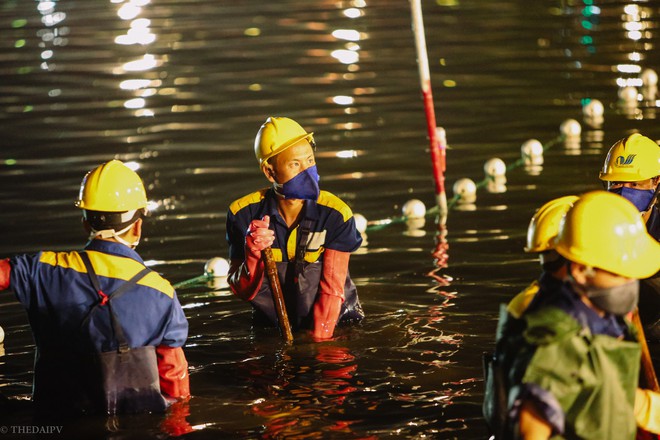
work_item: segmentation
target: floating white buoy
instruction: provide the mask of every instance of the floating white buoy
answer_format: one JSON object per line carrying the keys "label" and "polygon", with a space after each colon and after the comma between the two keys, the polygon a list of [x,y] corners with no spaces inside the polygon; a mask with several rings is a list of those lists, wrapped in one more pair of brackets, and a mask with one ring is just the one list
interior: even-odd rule
{"label": "floating white buoy", "polygon": [[583,115],[585,119],[598,119],[603,117],[604,113],[604,106],[601,101],[596,99],[592,99],[586,104],[582,108]]}
{"label": "floating white buoy", "polygon": [[1,345],[4,341],[5,337],[5,333],[2,327],[0,327],[0,343]]}
{"label": "floating white buoy", "polygon": [[484,171],[487,176],[493,178],[500,178],[506,175],[506,166],[503,160],[496,158],[490,158],[484,165]]}
{"label": "floating white buoy", "polygon": [[454,183],[453,187],[453,191],[455,195],[459,195],[460,199],[459,198],[458,203],[466,203],[464,204],[473,203],[476,201],[476,184],[471,179],[467,178],[461,178]]}
{"label": "floating white buoy", "polygon": [[353,215],[356,227],[356,228],[361,234],[365,234],[367,227],[367,220],[362,214],[356,213]]}
{"label": "floating white buoy", "polygon": [[644,86],[654,86],[658,84],[658,76],[656,72],[652,69],[649,68],[645,68],[641,73],[640,77]]}
{"label": "floating white buoy", "polygon": [[486,188],[489,193],[503,193],[507,191],[506,184],[506,177],[496,177],[491,179],[487,182],[487,186]]}
{"label": "floating white buoy", "polygon": [[581,134],[581,125],[577,120],[573,119],[567,119],[560,124],[560,133],[564,135],[568,139],[572,139],[579,138]]}
{"label": "floating white buoy", "polygon": [[420,218],[424,218],[426,213],[426,209],[425,204],[421,201],[417,199],[411,199],[404,204],[402,208],[402,212],[405,217],[415,219]]}
{"label": "floating white buoy", "polygon": [[230,267],[228,262],[226,259],[219,257],[214,257],[207,261],[205,265],[204,270],[207,275],[211,275],[215,277],[223,277],[228,275],[229,267]]}
{"label": "floating white buoy", "polygon": [[630,104],[637,104],[638,96],[638,91],[635,87],[631,86],[627,86],[619,89],[618,94],[619,99],[625,103]]}
{"label": "floating white buoy", "polygon": [[420,218],[408,218],[405,223],[407,228],[403,235],[414,237],[422,237],[426,235],[426,231],[424,229],[426,219],[422,217]]}
{"label": "floating white buoy", "polygon": [[521,149],[521,154],[524,161],[525,165],[539,165],[543,164],[543,146],[541,142],[535,139],[530,139],[522,144]]}

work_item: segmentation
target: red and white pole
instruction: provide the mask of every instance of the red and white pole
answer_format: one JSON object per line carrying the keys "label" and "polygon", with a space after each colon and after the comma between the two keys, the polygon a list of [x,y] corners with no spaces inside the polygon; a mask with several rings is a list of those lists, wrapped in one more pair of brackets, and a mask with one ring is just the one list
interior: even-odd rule
{"label": "red and white pole", "polygon": [[435,117],[434,105],[431,86],[429,67],[421,5],[421,0],[410,0],[413,20],[413,25],[418,63],[419,73],[427,124],[427,130],[430,143],[430,150],[434,176],[435,180],[435,186],[436,200],[439,211],[439,224],[443,226],[446,222],[447,212],[447,199],[445,191],[446,147],[444,137],[439,135]]}

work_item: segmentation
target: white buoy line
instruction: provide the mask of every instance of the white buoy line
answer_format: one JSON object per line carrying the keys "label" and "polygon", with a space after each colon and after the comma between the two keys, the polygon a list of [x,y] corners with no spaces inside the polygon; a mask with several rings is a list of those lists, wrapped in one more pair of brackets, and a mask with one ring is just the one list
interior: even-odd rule
{"label": "white buoy line", "polygon": [[[447,204],[450,208],[456,205],[457,209],[466,210],[473,209],[477,199],[477,189],[485,186],[489,192],[494,193],[506,192],[506,171],[521,165],[532,174],[536,174],[544,162],[543,151],[562,141],[568,144],[581,141],[582,125],[576,119],[567,119],[559,125],[559,136],[545,145],[536,139],[530,139],[523,142],[520,148],[520,159],[508,166],[501,158],[495,157],[488,159],[483,166],[485,178],[478,183],[466,176],[455,181],[452,187],[453,197]],[[362,234],[368,231],[381,229],[390,224],[404,222],[408,225],[415,224],[412,220],[423,218],[427,215],[436,213],[437,206],[427,210],[423,202],[417,199],[410,199],[402,207],[402,216],[372,221],[368,221],[363,215],[358,213],[354,214],[357,229]],[[589,110],[583,110],[584,114],[588,113],[602,116],[604,108],[598,100],[590,100]],[[416,235],[409,233],[405,235]]]}

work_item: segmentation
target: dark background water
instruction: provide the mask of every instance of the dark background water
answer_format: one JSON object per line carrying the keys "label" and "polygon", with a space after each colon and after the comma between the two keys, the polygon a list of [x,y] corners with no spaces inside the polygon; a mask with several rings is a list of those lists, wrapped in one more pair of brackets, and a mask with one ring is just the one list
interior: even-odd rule
{"label": "dark background water", "polygon": [[[411,232],[401,220],[368,231],[368,243],[350,261],[367,318],[360,327],[341,329],[336,341],[316,345],[300,334],[292,347],[284,347],[277,336],[251,330],[249,305],[231,296],[226,288],[199,286],[178,289],[191,326],[186,352],[191,365],[192,398],[186,419],[193,438],[486,438],[486,429],[481,417],[481,354],[492,347],[499,305],[536,278],[540,269],[533,256],[522,253],[527,224],[535,209],[551,198],[601,187],[596,175],[610,145],[635,129],[658,140],[655,91],[640,87],[640,71],[660,68],[657,1],[438,0],[422,1],[437,120],[447,133],[447,192],[463,176],[481,183],[485,161],[497,156],[510,166],[504,193],[480,187],[473,207],[454,206],[447,219],[447,254],[434,253],[439,238],[431,215],[422,228]],[[200,275],[208,258],[227,257],[224,222],[228,205],[234,199],[267,184],[258,169],[252,150],[255,133],[268,116],[290,116],[315,133],[322,188],[332,191],[370,221],[399,218],[404,202],[420,198],[429,209],[436,202],[408,1],[170,1],[11,1],[0,4],[0,180],[2,237],[0,255],[82,247],[85,239],[74,202],[84,172],[112,158],[136,162],[156,209],[147,222],[139,253],[175,284]],[[33,343],[25,314],[9,292],[0,301],[0,324],[7,334],[0,363],[0,392],[22,400],[30,394]],[[67,437],[143,438],[173,435],[172,417],[144,416],[120,419],[114,431],[95,419],[58,422]],[[583,123],[580,142],[549,146],[541,169],[516,166],[522,144],[533,137],[548,145],[558,137],[560,124],[571,117]],[[596,129],[583,121],[582,105],[596,98],[605,106],[604,124]],[[31,425],[29,410],[1,415],[3,426]],[[622,101],[626,85],[638,86],[639,101]]]}

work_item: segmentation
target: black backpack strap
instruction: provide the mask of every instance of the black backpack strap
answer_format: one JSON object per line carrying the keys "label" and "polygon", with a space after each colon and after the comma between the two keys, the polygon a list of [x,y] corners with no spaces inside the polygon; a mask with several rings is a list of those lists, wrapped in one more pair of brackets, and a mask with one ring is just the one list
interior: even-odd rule
{"label": "black backpack strap", "polygon": [[303,272],[305,259],[304,258],[307,251],[309,238],[313,221],[312,219],[303,219],[298,228],[298,245],[296,251],[295,264],[296,272],[296,276]]}
{"label": "black backpack strap", "polygon": [[112,308],[110,300],[117,298],[125,293],[151,271],[147,266],[127,281],[123,283],[115,290],[109,294],[105,294],[100,287],[100,283],[86,252],[81,252],[80,256],[87,270],[88,275],[93,286],[101,298],[92,308],[83,321],[83,326],[86,326],[93,312],[100,306],[107,305],[109,309],[111,318],[111,322],[114,334],[118,342],[120,352],[126,352],[129,348],[128,343],[119,320]]}

